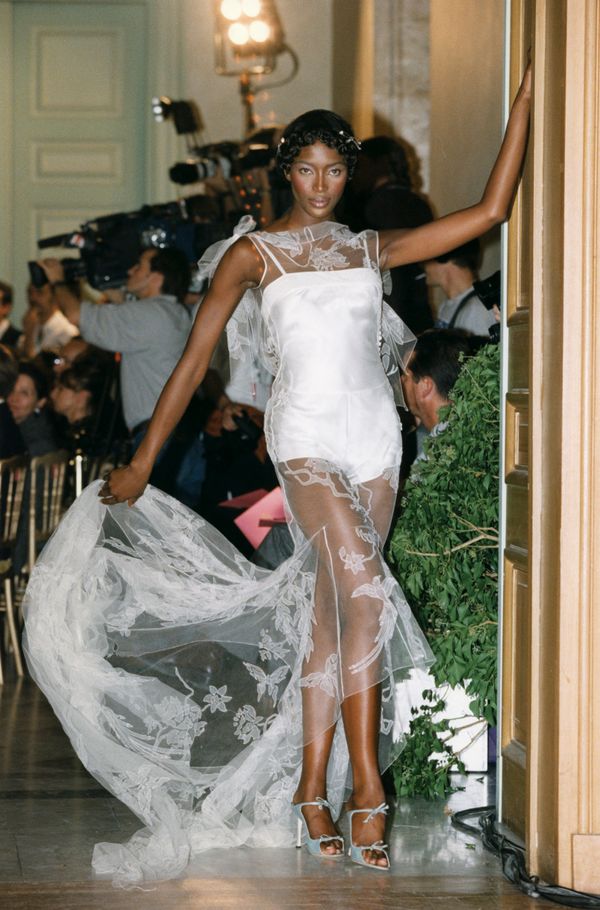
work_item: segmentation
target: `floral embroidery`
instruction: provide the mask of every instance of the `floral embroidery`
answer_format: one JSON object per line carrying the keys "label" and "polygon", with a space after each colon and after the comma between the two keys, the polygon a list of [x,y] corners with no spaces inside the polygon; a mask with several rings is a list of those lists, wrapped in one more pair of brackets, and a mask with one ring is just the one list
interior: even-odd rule
{"label": "floral embroidery", "polygon": [[372,557],[369,555],[358,553],[353,551],[349,553],[344,546],[339,549],[339,554],[340,558],[344,564],[344,569],[351,571],[353,575],[357,575],[364,570],[365,563],[369,561]]}
{"label": "floral embroidery", "polygon": [[270,634],[264,629],[262,629],[259,644],[259,654],[262,660],[267,661],[275,658],[283,660],[290,650],[283,642],[275,642]]}
{"label": "floral embroidery", "polygon": [[210,684],[209,693],[205,696],[203,700],[210,709],[211,715],[217,711],[226,713],[227,711],[226,703],[231,701],[232,697],[227,695],[227,684],[217,689],[217,688]]}
{"label": "floral embroidery", "polygon": [[234,732],[237,738],[241,740],[245,745],[254,740],[258,739],[261,733],[261,726],[264,718],[256,713],[255,709],[250,705],[246,704],[238,710],[234,717]]}

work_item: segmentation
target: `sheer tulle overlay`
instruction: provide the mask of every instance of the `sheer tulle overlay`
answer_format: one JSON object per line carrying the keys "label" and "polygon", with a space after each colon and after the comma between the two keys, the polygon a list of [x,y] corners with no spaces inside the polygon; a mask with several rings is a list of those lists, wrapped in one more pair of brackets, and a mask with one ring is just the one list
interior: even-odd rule
{"label": "sheer tulle overlay", "polygon": [[[410,668],[429,665],[432,655],[380,553],[394,508],[401,445],[393,395],[382,364],[381,288],[370,248],[374,238],[331,226],[323,235],[254,235],[266,265],[261,297],[262,343],[276,374],[266,420],[267,440],[279,474],[295,546],[294,555],[273,572],[254,566],[202,518],[159,491],[149,487],[134,507],[100,505],[97,482],[88,487],[69,511],[33,570],[25,601],[25,648],[31,672],[51,703],[83,763],[96,778],[136,813],[146,827],[124,845],[97,844],[93,867],[124,885],[181,874],[194,852],[232,846],[292,846],[291,800],[300,774],[303,745],[336,724],[328,777],[328,797],[337,811],[351,781],[347,749],[340,716],[343,699],[378,683],[382,684],[380,759],[383,769],[403,746],[393,735],[395,679]],[[288,272],[280,266],[287,256],[295,266]],[[297,268],[311,255],[314,261],[302,272]],[[354,254],[361,257],[359,266],[347,265]]]}

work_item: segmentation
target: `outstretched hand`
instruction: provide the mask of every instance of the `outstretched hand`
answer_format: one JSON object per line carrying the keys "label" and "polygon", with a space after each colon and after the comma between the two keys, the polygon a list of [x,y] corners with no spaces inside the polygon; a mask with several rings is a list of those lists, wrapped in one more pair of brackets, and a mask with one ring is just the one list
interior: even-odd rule
{"label": "outstretched hand", "polygon": [[143,493],[148,481],[148,474],[131,464],[113,470],[106,478],[104,483],[101,487],[98,494],[103,504],[112,505],[126,501],[131,507]]}

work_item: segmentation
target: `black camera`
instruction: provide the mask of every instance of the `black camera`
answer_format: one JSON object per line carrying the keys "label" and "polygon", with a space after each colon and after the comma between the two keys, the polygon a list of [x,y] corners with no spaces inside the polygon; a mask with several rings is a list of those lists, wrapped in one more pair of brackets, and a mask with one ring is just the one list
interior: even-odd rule
{"label": "black camera", "polygon": [[239,415],[236,414],[232,415],[232,419],[235,424],[242,440],[255,446],[262,435],[262,429],[253,421],[244,409]]}
{"label": "black camera", "polygon": [[[74,283],[80,278],[86,277],[86,268],[85,263],[78,259],[71,257],[66,257],[60,260],[63,267],[65,283],[70,284]],[[29,261],[28,266],[31,284],[36,288],[41,288],[50,282],[44,269],[35,261]]]}
{"label": "black camera", "polygon": [[[197,261],[208,246],[227,236],[230,231],[229,225],[221,219],[220,208],[217,201],[205,196],[193,196],[181,201],[152,206],[147,205],[136,211],[103,216],[84,223],[77,231],[38,240],[38,248],[43,249],[61,247],[79,250],[79,258],[65,258],[61,260],[65,271],[65,281],[71,282],[84,276],[91,286],[99,290],[120,287],[125,283],[128,271],[137,260],[141,251],[145,248],[174,246],[182,249],[191,263]],[[32,283],[39,288],[48,282],[43,269],[35,262],[29,262]]]}
{"label": "black camera", "polygon": [[473,282],[473,287],[477,296],[488,310],[492,310],[494,305],[500,308],[501,298],[501,271],[497,271],[487,278]]}
{"label": "black camera", "polygon": [[[473,282],[473,287],[478,297],[486,308],[491,311],[495,305],[500,310],[501,300],[501,271],[497,271],[485,279]],[[500,340],[500,326],[498,322],[489,328],[489,333],[492,343],[497,344]]]}

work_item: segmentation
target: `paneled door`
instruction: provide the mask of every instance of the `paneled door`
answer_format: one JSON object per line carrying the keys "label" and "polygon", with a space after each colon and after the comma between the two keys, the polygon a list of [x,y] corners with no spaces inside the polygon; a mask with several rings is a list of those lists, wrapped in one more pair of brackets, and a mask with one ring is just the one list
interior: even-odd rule
{"label": "paneled door", "polygon": [[[508,249],[507,322],[504,339],[507,350],[507,368],[505,372],[504,423],[505,428],[504,481],[504,503],[505,521],[503,575],[501,687],[502,698],[501,717],[502,820],[525,840],[526,832],[527,756],[529,748],[531,620],[529,529],[530,458],[529,453],[530,399],[530,346],[532,279],[531,259],[527,251],[531,249],[533,148],[530,140],[524,171],[508,228]],[[511,61],[510,98],[514,97],[523,68],[533,29],[532,4],[524,0],[512,0],[510,54]]]}
{"label": "paneled door", "polygon": [[102,214],[134,209],[145,202],[145,129],[149,113],[147,90],[147,9],[145,3],[25,2],[14,3],[14,212],[13,255],[17,311],[22,309],[27,276],[26,260],[37,257],[37,239],[77,229],[81,222]]}

